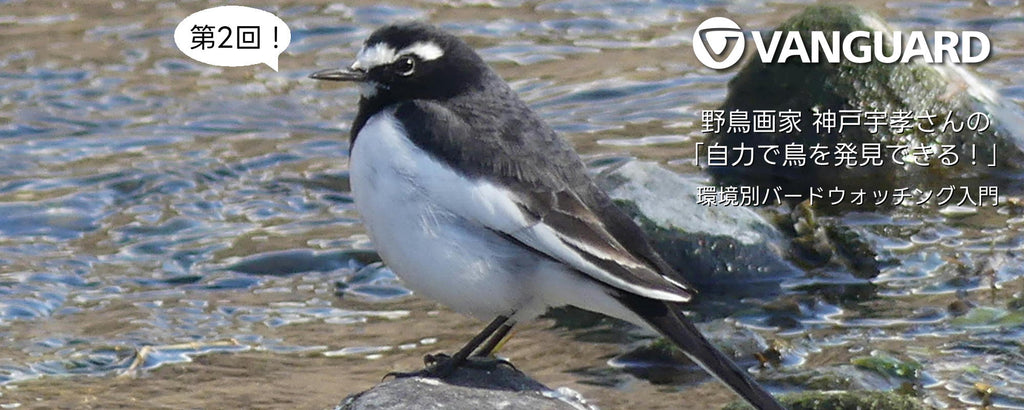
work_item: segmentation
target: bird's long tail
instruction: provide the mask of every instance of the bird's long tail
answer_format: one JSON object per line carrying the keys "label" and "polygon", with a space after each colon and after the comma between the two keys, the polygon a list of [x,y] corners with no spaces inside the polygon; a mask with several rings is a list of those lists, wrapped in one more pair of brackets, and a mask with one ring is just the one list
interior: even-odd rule
{"label": "bird's long tail", "polygon": [[742,369],[709,342],[699,331],[690,320],[684,316],[678,304],[650,299],[632,295],[621,300],[635,312],[639,314],[652,326],[676,345],[691,359],[722,382],[751,405],[760,410],[784,410],[783,406],[777,401]]}

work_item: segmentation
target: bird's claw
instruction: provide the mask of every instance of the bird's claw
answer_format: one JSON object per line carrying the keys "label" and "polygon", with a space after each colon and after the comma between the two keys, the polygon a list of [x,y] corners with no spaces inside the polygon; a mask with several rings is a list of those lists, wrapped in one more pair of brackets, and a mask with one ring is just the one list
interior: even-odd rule
{"label": "bird's claw", "polygon": [[395,379],[398,379],[414,377],[432,377],[427,368],[422,370],[411,372],[398,372],[394,371],[386,373],[381,380],[382,382],[391,377]]}
{"label": "bird's claw", "polygon": [[521,373],[519,369],[513,364],[508,360],[503,358],[492,357],[491,359],[497,364],[500,365],[505,365],[512,369],[513,370]]}
{"label": "bird's claw", "polygon": [[438,364],[444,362],[451,360],[451,356],[445,353],[437,353],[435,354],[428,354],[423,357],[423,361],[425,366],[429,368]]}

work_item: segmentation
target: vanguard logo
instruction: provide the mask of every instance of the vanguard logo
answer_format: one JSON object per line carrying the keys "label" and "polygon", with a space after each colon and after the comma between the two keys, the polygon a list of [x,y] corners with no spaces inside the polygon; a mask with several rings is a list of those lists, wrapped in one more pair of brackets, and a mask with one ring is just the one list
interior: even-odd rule
{"label": "vanguard logo", "polygon": [[[773,31],[767,41],[761,32],[750,32],[762,63],[785,63],[792,58],[804,63],[817,63],[821,61],[837,63],[843,60],[858,64],[876,61],[883,63],[905,63],[918,58],[927,63],[957,63],[970,64],[984,61],[989,56],[991,49],[989,38],[983,33],[976,31],[934,31],[929,39],[922,31],[913,31],[906,33],[895,31],[890,34],[884,31],[854,31],[842,36],[840,32],[811,31],[809,43],[804,41],[802,32],[797,31]],[[694,32],[693,47],[695,55],[702,64],[713,69],[724,69],[734,66],[742,57],[745,44],[743,33],[738,24],[725,17],[712,17],[701,23]],[[731,39],[736,43],[727,54],[723,55]]]}

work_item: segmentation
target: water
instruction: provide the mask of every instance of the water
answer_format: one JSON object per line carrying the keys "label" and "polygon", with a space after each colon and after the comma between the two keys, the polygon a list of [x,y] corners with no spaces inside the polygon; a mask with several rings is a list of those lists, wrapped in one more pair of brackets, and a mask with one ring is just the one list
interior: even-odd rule
{"label": "water", "polygon": [[[277,74],[264,66],[221,69],[191,61],[172,46],[176,23],[206,3],[13,2],[0,13],[0,227],[0,405],[34,407],[330,407],[346,394],[371,386],[387,371],[417,369],[422,354],[456,348],[482,325],[411,295],[378,260],[352,208],[347,179],[347,128],[355,110],[356,90],[305,79],[311,71],[349,62],[362,39],[377,26],[397,19],[424,18],[464,36],[515,88],[595,166],[632,157],[660,161],[683,173],[700,173],[692,163],[694,143],[700,141],[697,111],[715,107],[724,97],[730,75],[701,68],[689,50],[693,26],[707,17],[726,14],[748,29],[770,28],[804,7],[804,2],[721,1],[637,2],[542,1],[422,2],[402,5],[289,3],[270,10],[290,24],[294,37]],[[1023,290],[1020,209],[1005,206],[962,217],[902,209],[883,214],[857,212],[837,217],[864,234],[886,263],[875,281],[838,281],[821,271],[789,284],[777,308],[754,309],[735,318],[793,346],[789,364],[807,367],[847,363],[874,350],[902,353],[921,362],[930,381],[924,397],[954,406],[981,404],[975,383],[994,386],[993,405],[1024,408],[1020,310],[1006,307]],[[636,338],[617,323],[594,320],[568,327],[542,321],[525,327],[504,351],[521,368],[551,386],[572,386],[603,407],[678,408],[696,393],[708,398],[699,405],[731,401],[729,393],[714,383],[661,386],[640,381],[605,362],[634,345]],[[905,29],[984,30],[993,41],[994,56],[975,70],[1007,99],[1024,106],[1024,18],[1018,0],[981,3],[860,2]],[[958,318],[946,308],[960,298],[977,307]]]}

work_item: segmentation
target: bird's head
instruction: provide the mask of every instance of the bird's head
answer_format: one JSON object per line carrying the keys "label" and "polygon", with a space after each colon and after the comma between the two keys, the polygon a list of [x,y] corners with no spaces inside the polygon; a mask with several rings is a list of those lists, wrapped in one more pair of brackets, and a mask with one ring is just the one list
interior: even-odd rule
{"label": "bird's head", "polygon": [[356,82],[360,84],[362,99],[384,104],[416,99],[447,99],[479,86],[490,69],[470,46],[457,37],[431,25],[416,22],[385,26],[372,33],[364,43],[355,60],[348,68],[333,68],[315,72],[309,77],[320,80]]}

